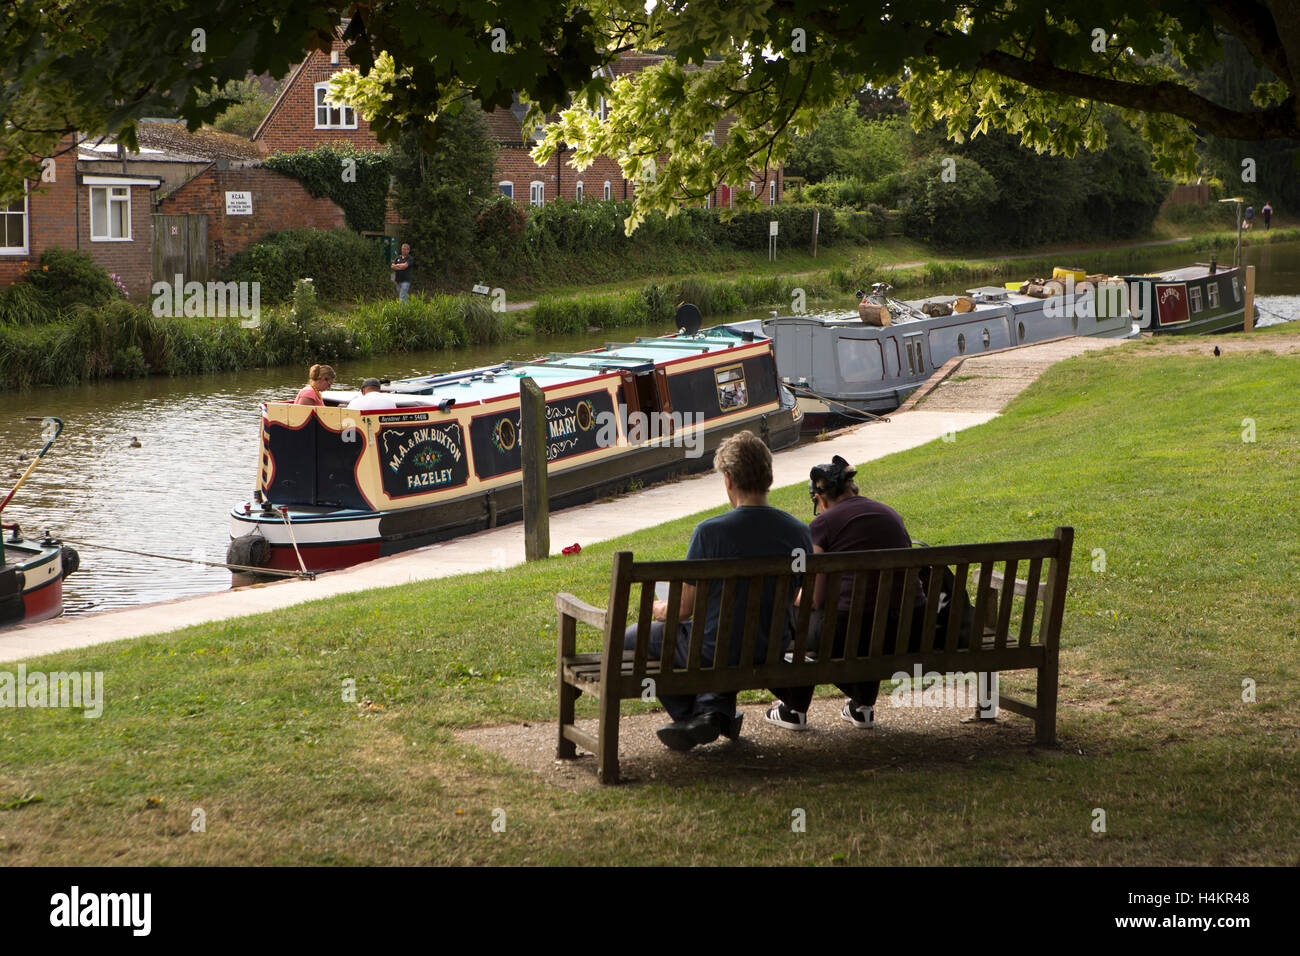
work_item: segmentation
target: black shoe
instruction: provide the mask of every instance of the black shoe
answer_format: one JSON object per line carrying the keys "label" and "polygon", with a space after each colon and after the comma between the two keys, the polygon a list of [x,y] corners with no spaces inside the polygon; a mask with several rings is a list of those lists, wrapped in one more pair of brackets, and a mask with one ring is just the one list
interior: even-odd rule
{"label": "black shoe", "polygon": [[739,739],[744,716],[743,713],[737,712],[729,722],[728,727],[722,731],[722,735],[730,740],[734,741]]}
{"label": "black shoe", "polygon": [[697,745],[711,742],[717,739],[720,734],[724,734],[733,739],[739,732],[741,715],[731,718],[717,712],[708,712],[696,715],[686,720],[673,722],[658,729],[656,734],[662,742],[671,749],[680,752],[688,751]]}

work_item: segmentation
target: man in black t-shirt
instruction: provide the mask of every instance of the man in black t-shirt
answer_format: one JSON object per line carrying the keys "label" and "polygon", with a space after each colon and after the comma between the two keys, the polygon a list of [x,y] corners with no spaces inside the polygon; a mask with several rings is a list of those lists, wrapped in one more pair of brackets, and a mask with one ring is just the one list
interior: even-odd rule
{"label": "man in black t-shirt", "polygon": [[409,290],[413,277],[413,261],[409,244],[402,243],[399,256],[395,258],[391,266],[398,293],[399,301],[408,301]]}
{"label": "man in black t-shirt", "polygon": [[[857,551],[912,547],[912,543],[901,517],[894,509],[861,495],[852,479],[857,470],[841,457],[835,456],[830,464],[812,469],[809,490],[818,513],[809,527],[815,553]],[[790,730],[808,730],[807,715],[815,687],[773,689],[778,698],[765,715],[766,721]],[[879,681],[837,685],[850,698],[842,707],[841,718],[861,729],[874,727],[874,705],[879,691]],[[841,580],[832,657],[844,655],[854,575],[843,574]],[[887,652],[895,640],[904,582],[902,574],[893,576],[885,648]],[[813,608],[823,608],[828,597],[826,575],[818,575],[813,584]],[[864,608],[875,608],[878,583],[874,576],[867,576]],[[864,654],[870,634],[871,614],[865,614],[858,654]],[[918,581],[915,607],[924,609],[926,592]],[[921,624],[922,616],[913,614],[914,630]]]}

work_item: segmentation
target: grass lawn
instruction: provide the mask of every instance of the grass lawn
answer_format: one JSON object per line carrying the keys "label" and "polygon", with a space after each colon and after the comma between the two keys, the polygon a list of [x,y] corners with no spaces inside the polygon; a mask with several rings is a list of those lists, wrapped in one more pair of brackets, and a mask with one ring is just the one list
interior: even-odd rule
{"label": "grass lawn", "polygon": [[[1077,538],[1063,636],[1059,749],[1035,749],[1030,722],[1008,715],[1020,743],[992,749],[975,729],[952,753],[918,749],[882,763],[870,738],[807,776],[722,773],[697,753],[699,774],[584,791],[559,788],[493,754],[457,741],[457,727],[555,720],[555,591],[566,590],[603,605],[613,550],[632,548],[641,556],[681,557],[696,517],[583,550],[581,555],[491,574],[409,585],[27,662],[28,669],[104,671],[107,702],[99,720],[68,710],[0,709],[0,864],[469,863],[508,864],[1295,864],[1299,861],[1300,619],[1296,612],[1295,477],[1300,461],[1295,389],[1300,355],[1162,355],[1162,342],[1095,352],[1057,366],[986,426],[866,465],[858,475],[864,491],[897,507],[915,537],[934,544],[1048,535],[1056,524],[1073,524]],[[797,485],[776,491],[773,502],[807,518],[807,493]],[[806,809],[807,832],[791,832],[791,807]],[[1022,692],[1033,678],[1006,677],[1003,689]],[[787,749],[816,748],[815,733],[796,738]],[[195,807],[205,811],[206,832],[191,832]],[[1098,807],[1106,811],[1106,833],[1090,829]],[[497,808],[506,812],[505,832],[491,829]],[[356,680],[356,702],[343,700],[348,677]],[[1242,441],[1247,417],[1255,423],[1255,441]],[[1246,680],[1254,682],[1255,703],[1242,701]]]}

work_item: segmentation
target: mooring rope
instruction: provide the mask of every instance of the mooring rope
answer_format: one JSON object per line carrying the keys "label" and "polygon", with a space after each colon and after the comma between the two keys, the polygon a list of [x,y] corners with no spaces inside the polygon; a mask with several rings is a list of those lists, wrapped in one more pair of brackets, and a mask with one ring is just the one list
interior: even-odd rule
{"label": "mooring rope", "polygon": [[848,415],[859,416],[865,421],[888,422],[890,419],[828,398],[818,394],[809,389],[787,385],[791,392],[798,396],[810,397],[829,405],[835,405],[847,410]]}
{"label": "mooring rope", "polygon": [[83,547],[89,547],[151,558],[204,565],[210,567],[249,572],[264,575],[294,577],[315,580],[315,574],[304,570],[297,571],[246,566],[152,553],[60,537],[59,541]]}

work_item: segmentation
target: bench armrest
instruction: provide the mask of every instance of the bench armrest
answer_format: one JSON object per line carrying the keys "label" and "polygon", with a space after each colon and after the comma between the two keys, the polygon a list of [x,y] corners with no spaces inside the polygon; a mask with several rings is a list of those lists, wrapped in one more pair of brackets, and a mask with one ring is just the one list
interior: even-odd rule
{"label": "bench armrest", "polygon": [[[999,591],[1003,589],[1005,576],[996,570],[991,573],[991,586]],[[1018,596],[1027,596],[1028,582],[1017,577],[1014,582],[1014,593]],[[1036,596],[1039,601],[1045,600],[1047,593],[1047,580],[1040,580]]]}
{"label": "bench armrest", "polygon": [[558,593],[555,599],[556,609],[562,614],[601,630],[605,628],[606,611],[589,604],[568,593]]}

